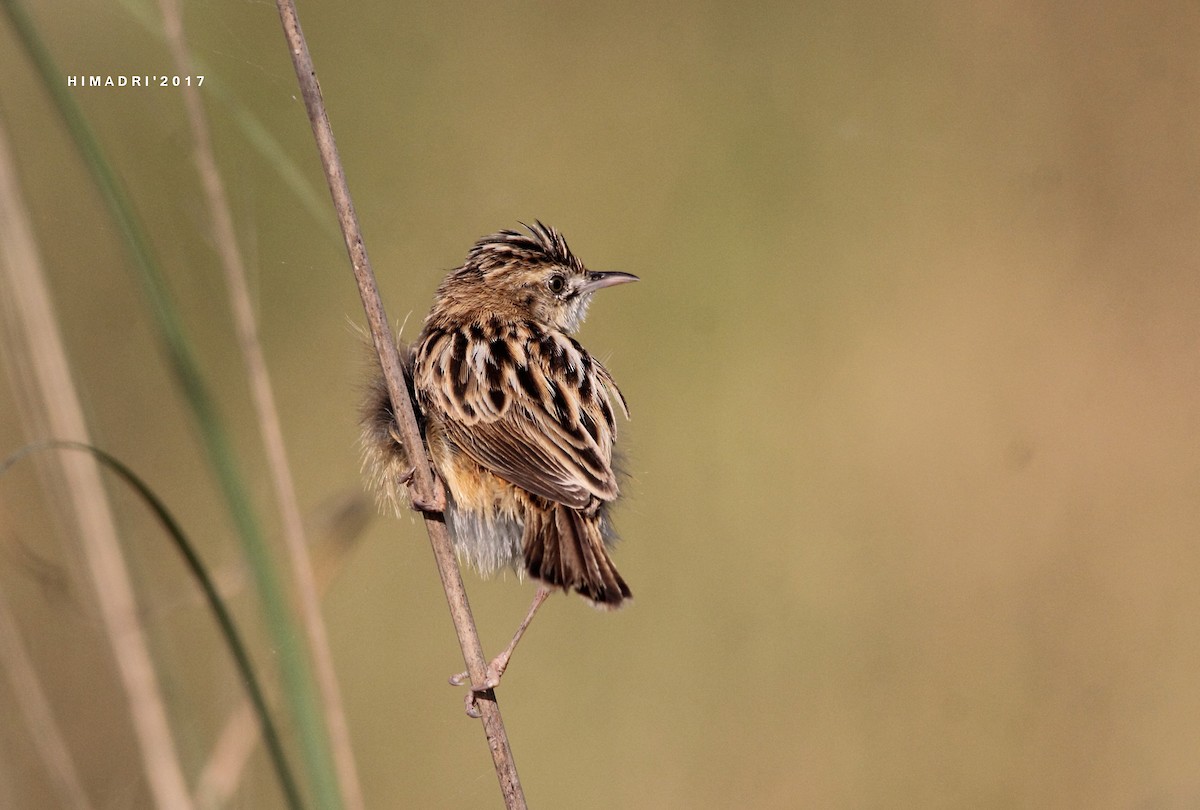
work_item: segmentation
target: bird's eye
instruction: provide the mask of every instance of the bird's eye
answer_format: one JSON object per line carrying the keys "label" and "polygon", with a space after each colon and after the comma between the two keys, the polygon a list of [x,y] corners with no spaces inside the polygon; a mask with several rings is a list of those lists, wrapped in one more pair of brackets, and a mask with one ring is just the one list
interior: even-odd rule
{"label": "bird's eye", "polygon": [[563,292],[566,285],[565,278],[559,274],[554,274],[547,280],[548,289],[555,294],[559,294]]}

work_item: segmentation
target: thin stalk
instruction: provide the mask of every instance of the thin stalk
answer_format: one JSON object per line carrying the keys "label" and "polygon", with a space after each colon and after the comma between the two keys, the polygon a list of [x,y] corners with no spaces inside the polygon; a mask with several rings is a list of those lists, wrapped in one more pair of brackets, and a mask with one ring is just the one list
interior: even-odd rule
{"label": "thin stalk", "polygon": [[[231,209],[213,151],[211,135],[199,88],[189,83],[181,88],[194,146],[193,156],[210,216],[214,242],[224,273],[233,317],[282,525],[282,534],[298,597],[301,623],[306,632],[343,803],[346,810],[363,810],[363,797],[350,740],[350,736],[309,555],[305,531],[276,405],[246,279],[246,271],[238,245]],[[182,15],[179,0],[159,0],[166,39],[180,75],[191,74],[192,65],[183,31]]]}
{"label": "thin stalk", "polygon": [[[191,808],[191,802],[128,570],[125,566],[112,510],[93,458],[72,454],[59,460],[66,486],[67,506],[92,582],[109,646],[127,699],[143,770],[156,808]],[[30,359],[38,402],[37,410],[44,414],[51,435],[87,442],[89,433],[72,375],[30,223],[26,217],[5,132],[0,127],[0,288],[0,294],[8,304],[3,311],[16,323],[13,330]]]}
{"label": "thin stalk", "polygon": [[43,688],[37,672],[21,637],[19,626],[5,595],[0,592],[0,661],[9,678],[17,706],[17,714],[22,718],[35,750],[45,765],[61,806],[73,810],[92,810],[93,806],[88,797],[61,729],[54,715],[50,699]]}
{"label": "thin stalk", "polygon": [[233,620],[203,562],[171,512],[145,481],[116,457],[92,445],[73,441],[50,440],[26,446],[0,462],[0,476],[23,457],[45,449],[78,451],[94,457],[126,483],[152,512],[182,557],[185,564],[201,591],[233,658],[255,712],[288,807],[292,810],[302,810],[303,804],[260,684],[253,668],[249,653]]}
{"label": "thin stalk", "polygon": [[274,563],[262,533],[213,398],[203,380],[143,228],[126,193],[106,159],[97,140],[23,7],[15,0],[0,0],[0,4],[8,15],[76,145],[120,231],[153,318],[165,354],[199,430],[201,441],[253,572],[272,646],[278,652],[285,696],[296,729],[307,773],[312,781],[316,800],[322,808],[340,808],[340,800],[325,731],[315,697],[300,635],[295,630],[284,592],[275,572]]}
{"label": "thin stalk", "polygon": [[[245,141],[255,148],[265,163],[275,171],[281,181],[310,216],[315,226],[335,239],[340,236],[335,225],[328,220],[322,196],[254,112],[240,101],[232,89],[226,86],[219,75],[202,59],[192,56],[193,71],[205,76],[203,87],[210,95],[220,101],[227,116],[235,123]],[[166,40],[161,22],[150,7],[135,0],[118,0],[118,4],[150,35]]]}
{"label": "thin stalk", "polygon": [[[277,7],[346,244],[375,347],[378,354],[403,443],[414,466],[414,481],[419,501],[428,504],[444,500],[444,495],[430,465],[403,377],[399,356],[379,295],[315,71],[293,0],[277,0]],[[441,513],[426,511],[423,516],[464,659],[473,687],[481,690],[486,681],[486,663],[447,530]],[[526,808],[512,752],[493,690],[480,691],[478,705],[506,808]]]}
{"label": "thin stalk", "polygon": [[[240,782],[246,765],[258,747],[260,736],[252,704],[248,698],[239,702],[229,713],[195,782],[193,796],[198,807],[216,809],[228,806]],[[360,493],[338,499],[336,506],[325,506],[323,514],[309,528],[309,536],[318,538],[308,551],[312,560],[318,594],[323,597],[350,556],[351,547],[359,538],[369,519],[368,510]]]}

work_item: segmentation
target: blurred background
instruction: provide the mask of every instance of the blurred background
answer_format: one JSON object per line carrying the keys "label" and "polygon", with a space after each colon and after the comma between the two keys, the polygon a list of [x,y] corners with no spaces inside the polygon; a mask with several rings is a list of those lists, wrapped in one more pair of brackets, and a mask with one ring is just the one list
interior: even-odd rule
{"label": "blurred background", "polygon": [[[629,470],[616,562],[637,596],[631,608],[603,615],[574,597],[550,600],[498,690],[526,794],[533,807],[1090,807],[1182,808],[1200,805],[1200,407],[1200,10],[1192,3],[673,4],[301,4],[300,11],[390,318],[414,335],[439,280],[481,235],[538,218],[559,228],[589,266],[637,273],[643,282],[598,295],[580,340],[614,372],[634,415],[620,430]],[[356,327],[364,322],[273,3],[220,0],[184,10],[244,254],[302,505],[320,543],[336,538],[324,608],[368,807],[500,807],[487,746],[446,677],[462,664],[423,527],[415,520],[376,516],[359,479],[356,417],[368,356]],[[232,529],[111,219],[7,21],[0,25],[0,107],[94,438],[153,484],[221,576],[268,681],[275,663]],[[143,808],[149,801],[125,702],[77,544],[33,464],[0,478],[0,584],[94,806]],[[279,527],[177,89],[72,88],[145,220],[271,538]],[[110,487],[184,767],[194,779],[242,690],[178,556],[131,495]],[[35,2],[29,11],[66,74],[174,74],[153,3]],[[55,807],[55,792],[21,722],[0,723],[0,806]],[[534,590],[530,582],[465,578],[487,650],[506,642]],[[279,807],[277,787],[260,753],[230,807]],[[36,438],[18,419],[16,383],[0,382],[0,455]],[[314,204],[280,177],[280,156],[295,163]],[[280,144],[272,157],[248,136],[249,114]],[[370,525],[322,529],[348,503]],[[16,717],[17,691],[0,678],[0,716]]]}

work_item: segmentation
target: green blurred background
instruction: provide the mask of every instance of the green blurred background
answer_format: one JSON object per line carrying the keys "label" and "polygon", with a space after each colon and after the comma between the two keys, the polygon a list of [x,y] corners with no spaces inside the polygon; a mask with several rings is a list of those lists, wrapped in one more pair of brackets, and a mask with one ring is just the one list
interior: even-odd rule
{"label": "green blurred background", "polygon": [[[574,598],[553,598],[518,653],[499,693],[526,793],[533,807],[1195,807],[1200,804],[1200,363],[1200,11],[1194,3],[943,2],[890,4],[368,4],[301,3],[300,10],[390,316],[414,334],[438,281],[480,235],[536,217],[560,228],[590,266],[638,273],[643,283],[599,295],[581,338],[620,381],[634,415],[621,434],[629,469],[616,562],[637,595],[631,608],[605,616]],[[206,75],[257,116],[320,196],[315,217],[250,142],[227,102],[205,95],[251,278],[303,509],[316,517],[360,486],[354,420],[367,356],[353,325],[363,322],[273,4],[220,1],[186,8],[188,40]],[[0,102],[96,439],[152,481],[218,569],[236,584],[240,553],[109,217],[7,23],[0,25]],[[423,528],[410,519],[376,518],[347,559],[324,604],[369,807],[499,807],[487,746],[445,677],[462,665]],[[29,466],[0,479],[0,577],[97,807],[144,807],[148,800],[127,715],[75,543],[56,530],[57,508]],[[273,535],[276,521],[177,90],[74,90],[137,202]],[[131,497],[117,493],[118,509],[184,761],[194,776],[241,689],[174,553]],[[69,0],[30,8],[64,72],[94,74],[175,73],[162,40],[122,5]],[[19,722],[0,723],[0,806],[44,807],[52,795]],[[489,583],[466,577],[486,648],[502,646],[534,590],[511,576]],[[0,384],[0,454],[26,442],[9,381]],[[260,756],[236,807],[276,807],[279,795]],[[269,676],[272,659],[246,589],[233,601]],[[0,682],[0,716],[14,717],[12,690]]]}

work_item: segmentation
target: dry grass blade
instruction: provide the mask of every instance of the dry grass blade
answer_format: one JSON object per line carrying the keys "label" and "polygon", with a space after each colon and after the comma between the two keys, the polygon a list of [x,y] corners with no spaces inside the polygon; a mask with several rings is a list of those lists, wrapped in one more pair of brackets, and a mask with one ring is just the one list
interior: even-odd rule
{"label": "dry grass blade", "polygon": [[[197,806],[203,808],[222,808],[229,805],[241,781],[244,770],[261,739],[261,730],[249,697],[242,700],[229,714],[196,781],[194,796]],[[319,595],[324,596],[336,575],[344,565],[370,519],[370,511],[360,492],[348,495],[344,494],[322,505],[308,533],[315,541],[309,552]]]}
{"label": "dry grass blade", "polygon": [[[126,695],[148,785],[157,808],[188,808],[192,805],[168,721],[168,716],[140,619],[129,574],[126,570],[111,509],[95,461],[79,453],[59,458],[71,497],[67,506],[76,528],[96,595],[103,624]],[[21,204],[15,171],[4,132],[0,129],[0,281],[7,288],[0,293],[10,303],[4,312],[13,314],[29,356],[41,408],[52,436],[83,442],[90,440],[83,413],[73,382],[31,229]]]}
{"label": "dry grass blade", "polygon": [[[232,311],[282,523],[284,541],[299,599],[301,621],[306,631],[343,803],[347,810],[363,810],[363,798],[341,697],[307,548],[304,527],[254,313],[230,207],[213,151],[211,137],[199,89],[189,84],[182,89],[194,146],[194,158],[210,214],[214,242],[224,271]],[[191,74],[192,66],[183,32],[182,14],[178,0],[160,0],[167,43],[180,74]]]}
{"label": "dry grass blade", "polygon": [[91,810],[92,806],[85,791],[65,739],[54,716],[49,699],[42,687],[35,669],[22,642],[17,622],[5,597],[0,593],[0,661],[9,677],[19,710],[37,752],[46,766],[62,806],[76,810]]}

